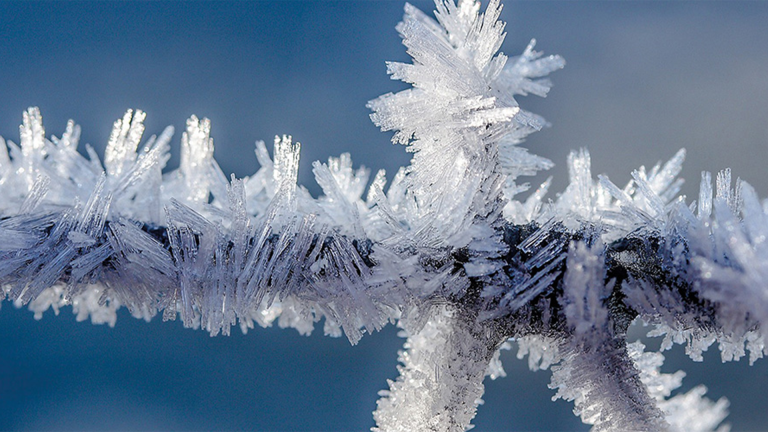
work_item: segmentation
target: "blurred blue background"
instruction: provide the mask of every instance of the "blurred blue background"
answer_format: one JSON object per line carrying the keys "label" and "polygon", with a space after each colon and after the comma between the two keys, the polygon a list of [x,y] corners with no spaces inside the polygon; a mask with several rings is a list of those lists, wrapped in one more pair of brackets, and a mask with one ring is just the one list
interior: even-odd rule
{"label": "blurred blue background", "polygon": [[[409,157],[369,122],[365,102],[379,95],[404,88],[385,75],[384,60],[408,60],[394,28],[402,15],[402,2],[298,2],[0,2],[0,135],[17,142],[22,109],[39,105],[49,134],[60,136],[69,117],[83,126],[82,141],[103,151],[113,122],[129,107],[146,110],[148,136],[171,123],[179,132],[190,114],[212,118],[217,158],[225,171],[247,176],[257,170],[253,141],[287,133],[303,143],[299,181],[316,194],[310,162],[350,150],[356,162],[393,174]],[[391,326],[351,347],[346,339],[299,336],[294,330],[257,329],[246,335],[210,338],[206,333],[183,329],[179,322],[137,321],[122,312],[114,329],[75,322],[68,307],[57,318],[49,311],[41,321],[5,302],[0,313],[0,430],[363,430],[371,427],[377,392],[396,376],[396,353],[403,343]],[[768,2],[507,2],[503,15],[509,33],[502,51],[515,56],[535,36],[539,49],[566,57],[566,69],[553,75],[555,86],[548,99],[522,98],[521,105],[549,119],[554,126],[528,139],[528,148],[555,161],[553,192],[566,185],[565,159],[570,148],[589,147],[594,169],[623,184],[632,169],[671,157],[680,146],[689,149],[685,193],[696,196],[700,170],[730,167],[768,197]],[[475,423],[478,430],[585,430],[565,402],[550,403],[549,372],[531,373],[512,351],[503,356],[509,377],[489,383]],[[669,356],[665,371],[686,369],[685,390],[704,381],[712,398],[729,397],[733,430],[768,430],[768,361],[721,364],[714,346],[700,365],[687,359],[678,346]],[[179,133],[170,166],[178,164]],[[416,2],[422,10],[432,11],[432,3]]]}

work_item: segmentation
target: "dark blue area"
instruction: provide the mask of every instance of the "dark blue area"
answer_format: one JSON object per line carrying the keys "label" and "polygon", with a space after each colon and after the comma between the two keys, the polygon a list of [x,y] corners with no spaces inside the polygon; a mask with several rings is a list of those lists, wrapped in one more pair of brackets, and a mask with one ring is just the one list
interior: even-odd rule
{"label": "dark blue area", "polygon": [[370,427],[377,391],[385,386],[385,378],[394,376],[397,349],[402,345],[392,329],[365,339],[355,348],[347,340],[326,338],[319,334],[304,338],[292,330],[257,329],[244,336],[239,330],[229,337],[212,338],[204,332],[182,329],[179,322],[167,323],[157,320],[149,323],[131,318],[126,312],[121,313],[115,328],[78,323],[69,315],[35,321],[28,312],[4,305],[0,318],[0,346],[4,347],[0,375],[0,403],[4,407],[0,422],[1,430],[37,429],[142,430],[358,430]]}

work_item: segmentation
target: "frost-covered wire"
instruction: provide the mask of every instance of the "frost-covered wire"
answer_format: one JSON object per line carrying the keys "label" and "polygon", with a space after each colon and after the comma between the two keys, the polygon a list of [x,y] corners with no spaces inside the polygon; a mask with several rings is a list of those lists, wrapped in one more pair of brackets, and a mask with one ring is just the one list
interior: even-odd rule
{"label": "frost-covered wire", "polygon": [[124,306],[137,318],[181,319],[186,327],[206,329],[211,335],[277,323],[306,334],[322,319],[326,335],[346,335],[352,343],[392,322],[408,337],[401,355],[400,377],[383,390],[374,416],[377,430],[461,431],[469,427],[483,392],[483,379],[504,376],[498,353],[514,338],[533,369],[552,369],[555,397],[573,401],[577,415],[596,430],[713,430],[726,416],[727,401],[706,400],[703,387],[670,397],[683,375],[658,372],[663,357],[627,340],[627,330],[633,319],[654,325],[653,334],[666,336],[661,349],[683,342],[694,361],[716,341],[725,360],[735,360],[749,353],[752,362],[766,353],[762,328],[768,317],[768,206],[745,181],[732,182],[730,171],[702,175],[699,200],[691,205],[678,195],[684,150],[650,170],[640,167],[623,188],[604,176],[593,177],[588,151],[575,151],[568,157],[569,186],[553,200],[545,200],[549,179],[523,202],[517,197],[529,187],[518,179],[552,167],[552,163],[518,145],[547,122],[519,107],[515,95],[546,95],[551,85],[545,77],[564,66],[564,59],[535,52],[533,40],[521,55],[512,59],[499,52],[505,36],[499,1],[491,1],[483,13],[474,1],[437,0],[436,21],[408,4],[398,30],[414,62],[388,64],[389,74],[413,87],[369,102],[373,122],[414,153],[412,162],[388,180],[383,170],[375,175],[366,193],[369,171],[354,168],[348,153],[312,166],[323,195],[316,199],[296,184],[300,147],[287,136],[275,139],[272,156],[262,141],[254,149],[261,167],[252,177],[227,179],[214,159],[210,120],[191,117],[182,138],[180,168],[165,173],[173,128],[143,142],[145,113],[131,110],[115,124],[102,161],[89,146],[86,159],[77,151],[80,129],[71,121],[60,138],[45,136],[40,112],[34,107],[24,112],[19,144],[0,142],[0,278],[2,296],[41,315],[70,304],[79,319],[114,325],[118,308]]}

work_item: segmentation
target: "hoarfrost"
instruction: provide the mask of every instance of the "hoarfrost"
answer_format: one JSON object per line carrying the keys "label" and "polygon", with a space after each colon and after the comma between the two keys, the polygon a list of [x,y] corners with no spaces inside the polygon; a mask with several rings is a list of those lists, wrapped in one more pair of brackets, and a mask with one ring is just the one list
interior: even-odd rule
{"label": "hoarfrost", "polygon": [[505,36],[498,0],[492,0],[483,13],[474,1],[437,0],[436,21],[408,4],[398,30],[414,62],[387,64],[391,76],[413,87],[369,102],[373,122],[414,153],[411,164],[397,172],[388,187],[384,172],[377,173],[366,194],[369,171],[354,166],[348,153],[314,165],[313,172],[325,195],[316,199],[296,184],[301,146],[288,136],[275,137],[272,157],[263,141],[254,148],[261,169],[246,179],[227,178],[215,161],[211,121],[193,116],[186,122],[179,169],[164,173],[173,128],[143,141],[145,113],[131,110],[115,122],[102,164],[89,146],[87,159],[76,152],[81,129],[70,120],[62,137],[46,139],[39,109],[24,111],[19,144],[0,141],[0,281],[2,296],[41,315],[71,305],[78,319],[114,325],[117,307],[125,306],[134,317],[149,320],[162,311],[164,321],[179,318],[186,327],[201,328],[214,335],[276,324],[309,334],[321,319],[326,335],[346,335],[352,343],[392,322],[401,327],[407,340],[400,356],[399,377],[380,393],[374,430],[467,430],[483,395],[483,378],[505,376],[498,354],[514,338],[532,370],[551,368],[555,397],[574,401],[576,414],[597,430],[711,430],[724,419],[728,402],[703,399],[703,387],[669,398],[683,374],[660,374],[661,355],[627,342],[627,328],[635,318],[654,326],[651,334],[665,336],[661,350],[681,342],[695,361],[716,341],[724,361],[737,360],[749,352],[751,363],[766,354],[763,329],[768,318],[768,206],[744,180],[733,183],[729,169],[718,173],[714,187],[709,172],[702,175],[698,205],[678,197],[683,149],[666,163],[636,170],[623,188],[601,175],[593,176],[590,154],[582,148],[568,156],[569,187],[554,199],[545,201],[550,179],[521,202],[517,196],[529,187],[518,180],[553,166],[551,162],[519,146],[527,135],[547,125],[544,119],[519,107],[515,95],[545,96],[551,87],[546,75],[565,66],[563,58],[537,53],[532,40],[520,57],[509,58],[499,51]]}

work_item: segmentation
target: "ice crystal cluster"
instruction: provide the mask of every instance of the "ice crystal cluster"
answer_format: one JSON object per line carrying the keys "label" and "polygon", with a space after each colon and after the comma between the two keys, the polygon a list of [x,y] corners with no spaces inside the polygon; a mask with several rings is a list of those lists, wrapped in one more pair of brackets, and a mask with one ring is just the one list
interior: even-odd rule
{"label": "ice crystal cluster", "polygon": [[498,0],[492,0],[483,13],[475,1],[437,0],[435,19],[406,4],[404,21],[397,27],[413,63],[388,63],[389,75],[412,85],[410,89],[370,101],[373,122],[413,153],[412,163],[387,180],[382,170],[370,182],[367,169],[354,169],[348,153],[312,166],[323,195],[316,199],[296,183],[300,146],[286,136],[275,139],[272,156],[263,142],[255,144],[260,169],[251,177],[227,179],[214,159],[210,120],[191,117],[182,136],[180,168],[166,173],[171,128],[142,142],[144,112],[130,110],[115,124],[102,161],[89,146],[86,159],[77,150],[80,128],[70,121],[61,138],[45,136],[39,111],[33,107],[24,113],[19,144],[0,142],[0,276],[3,297],[40,315],[48,309],[71,305],[78,319],[114,325],[118,307],[125,306],[133,316],[149,320],[156,315],[216,334],[274,324],[308,334],[322,320],[326,335],[346,335],[352,343],[388,324],[398,325],[407,339],[400,355],[399,377],[383,390],[374,415],[378,431],[460,431],[468,428],[483,394],[483,378],[504,376],[498,353],[514,338],[533,369],[551,369],[555,397],[573,401],[576,415],[596,430],[714,430],[724,421],[728,402],[706,400],[704,386],[672,396],[685,373],[659,373],[663,356],[627,339],[627,328],[636,319],[652,326],[652,334],[665,337],[661,350],[683,343],[695,361],[716,341],[724,360],[758,359],[766,352],[762,328],[768,316],[768,206],[745,181],[733,182],[729,171],[702,174],[700,194],[692,204],[678,194],[684,151],[649,170],[640,167],[623,188],[592,172],[587,150],[574,151],[568,158],[569,187],[557,196],[545,199],[549,181],[520,200],[529,185],[519,181],[553,164],[519,146],[526,136],[547,124],[542,118],[519,107],[515,95],[546,96],[551,84],[544,77],[564,66],[564,59],[535,52],[533,40],[518,58],[499,53],[505,35]]}

